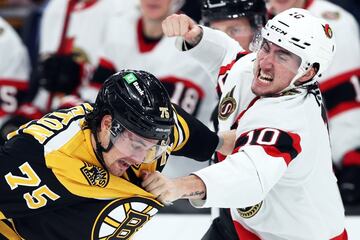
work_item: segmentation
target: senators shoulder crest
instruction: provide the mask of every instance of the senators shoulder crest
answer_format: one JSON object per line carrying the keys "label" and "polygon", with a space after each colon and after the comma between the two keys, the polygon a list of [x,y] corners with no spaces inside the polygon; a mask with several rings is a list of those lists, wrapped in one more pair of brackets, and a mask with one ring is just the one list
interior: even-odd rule
{"label": "senators shoulder crest", "polygon": [[236,101],[233,96],[234,91],[235,89],[235,85],[230,92],[226,94],[219,104],[218,115],[219,119],[224,120],[226,120],[235,110],[237,105]]}

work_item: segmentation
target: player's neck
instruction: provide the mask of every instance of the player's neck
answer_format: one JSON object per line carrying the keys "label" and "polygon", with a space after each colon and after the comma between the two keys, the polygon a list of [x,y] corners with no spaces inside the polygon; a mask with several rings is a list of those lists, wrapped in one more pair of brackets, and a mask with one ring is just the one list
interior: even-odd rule
{"label": "player's neck", "polygon": [[159,38],[160,38],[163,36],[162,25],[161,26],[162,21],[158,20],[151,20],[144,18],[143,19],[143,32],[146,37],[154,39]]}

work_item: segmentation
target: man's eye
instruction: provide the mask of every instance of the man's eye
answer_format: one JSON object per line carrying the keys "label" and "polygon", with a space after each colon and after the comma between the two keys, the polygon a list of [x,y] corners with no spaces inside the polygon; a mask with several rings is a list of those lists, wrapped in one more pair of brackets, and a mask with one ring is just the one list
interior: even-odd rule
{"label": "man's eye", "polygon": [[280,60],[285,61],[286,61],[290,58],[289,57],[287,54],[281,53],[278,55]]}
{"label": "man's eye", "polygon": [[141,145],[137,144],[133,144],[131,145],[134,151],[135,150],[139,150],[137,151],[143,150],[144,147]]}
{"label": "man's eye", "polygon": [[264,43],[262,47],[263,50],[268,53],[269,51],[270,53],[270,47],[269,43],[265,42]]}

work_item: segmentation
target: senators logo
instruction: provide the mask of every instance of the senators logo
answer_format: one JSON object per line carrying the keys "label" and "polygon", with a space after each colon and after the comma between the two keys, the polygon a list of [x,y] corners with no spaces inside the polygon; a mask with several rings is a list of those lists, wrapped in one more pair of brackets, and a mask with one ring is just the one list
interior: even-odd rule
{"label": "senators logo", "polygon": [[261,207],[263,202],[260,202],[260,203],[250,207],[244,208],[238,208],[237,210],[241,217],[245,218],[247,219],[252,217],[259,211]]}
{"label": "senators logo", "polygon": [[219,105],[218,114],[219,119],[224,120],[225,120],[235,111],[237,104],[233,96],[233,93],[235,89],[235,87],[233,87],[233,89],[228,93],[225,96],[221,101]]}
{"label": "senators logo", "polygon": [[133,197],[135,198],[123,199],[119,200],[119,199],[113,201],[105,207],[97,217],[92,229],[92,233],[91,240],[103,240],[130,239],[138,231],[157,213],[159,209],[163,207],[160,203],[156,201],[151,199],[138,197]]}
{"label": "senators logo", "polygon": [[324,24],[326,25],[322,25],[326,36],[331,39],[333,35],[333,33],[332,29],[331,29],[329,24]]}
{"label": "senators logo", "polygon": [[85,166],[80,169],[83,174],[90,185],[94,186],[98,186],[104,188],[108,184],[109,180],[109,173],[105,170],[102,168],[92,165],[88,163],[84,162],[84,164]]}

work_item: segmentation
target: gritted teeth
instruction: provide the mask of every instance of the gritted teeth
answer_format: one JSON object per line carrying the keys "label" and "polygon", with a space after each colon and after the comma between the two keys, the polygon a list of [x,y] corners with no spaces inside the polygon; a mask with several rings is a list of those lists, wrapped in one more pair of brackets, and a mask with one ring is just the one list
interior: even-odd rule
{"label": "gritted teeth", "polygon": [[273,80],[273,77],[271,75],[267,74],[263,73],[265,72],[260,71],[259,74],[259,78],[260,80],[269,81],[269,82]]}

